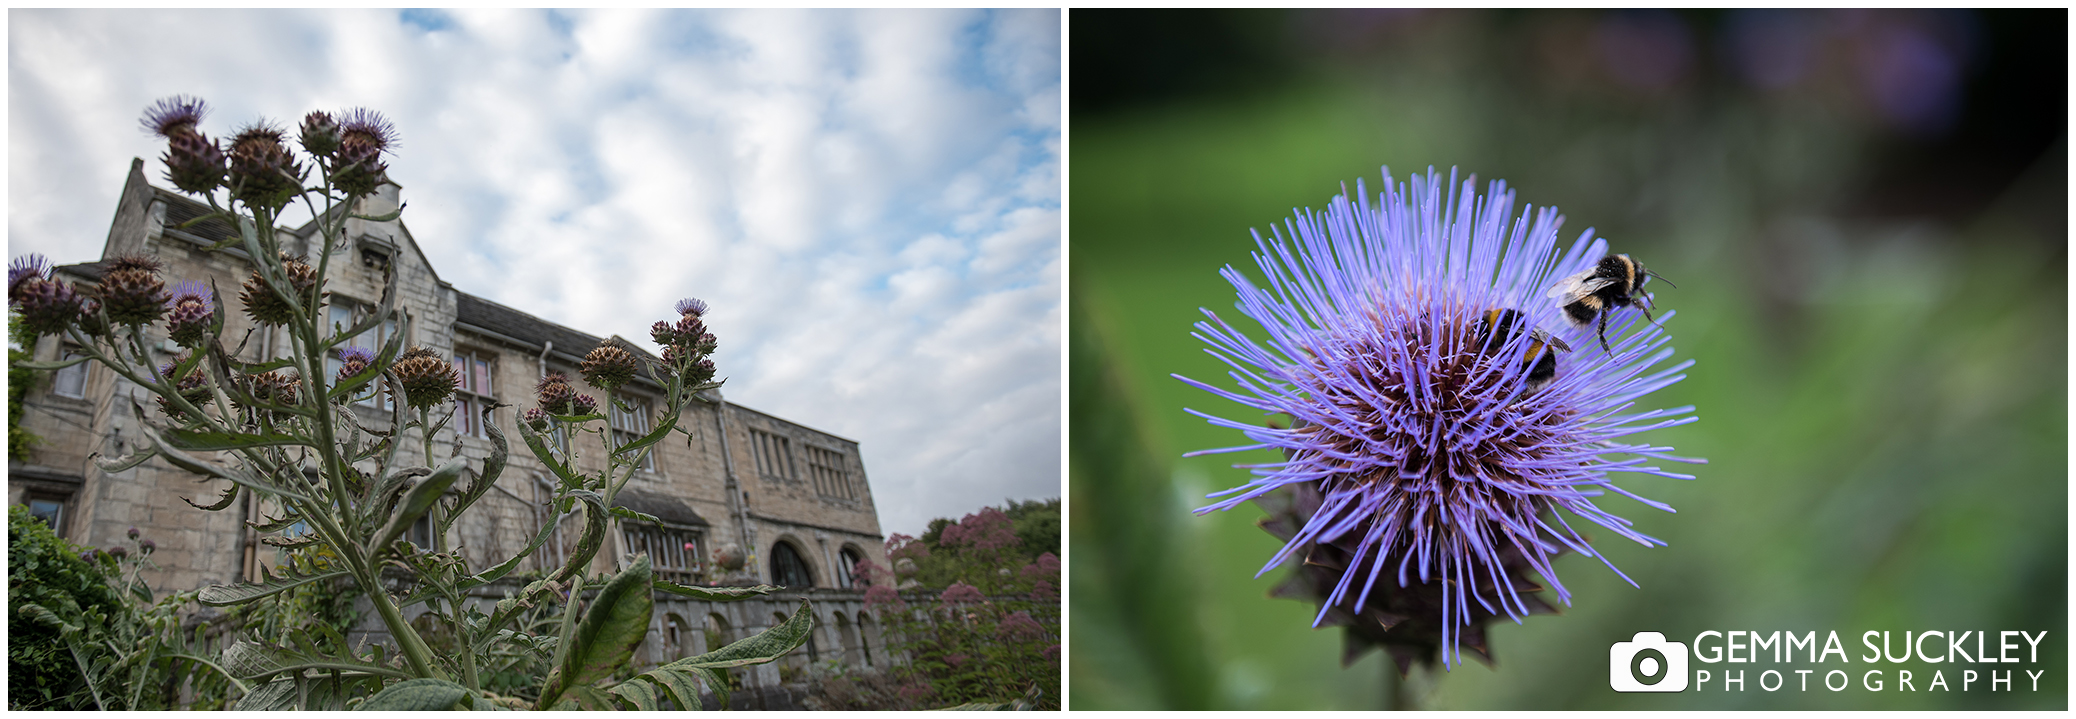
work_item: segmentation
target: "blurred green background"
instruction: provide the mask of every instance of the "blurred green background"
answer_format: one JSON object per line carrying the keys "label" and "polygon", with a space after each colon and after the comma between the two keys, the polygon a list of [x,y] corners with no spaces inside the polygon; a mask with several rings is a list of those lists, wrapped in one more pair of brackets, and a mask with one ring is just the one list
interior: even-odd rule
{"label": "blurred green background", "polygon": [[[2066,708],[2067,704],[2066,13],[2052,12],[1154,12],[1070,11],[1070,434],[1071,708],[1086,709]],[[1277,576],[1252,578],[1279,543],[1253,525],[1257,509],[1191,517],[1206,493],[1244,483],[1246,454],[1181,459],[1182,452],[1244,442],[1183,412],[1184,406],[1246,421],[1246,410],[1178,383],[1171,372],[1231,387],[1225,368],[1188,335],[1204,306],[1249,329],[1218,269],[1229,263],[1259,281],[1251,235],[1364,179],[1375,192],[1383,164],[1401,179],[1432,166],[1510,182],[1521,203],[1562,208],[1565,245],[1589,226],[1679,286],[1655,288],[1679,357],[1697,360],[1687,380],[1648,399],[1655,406],[1697,405],[1701,422],[1644,436],[1709,460],[1693,483],[1642,477],[1623,486],[1678,508],[1668,515],[1617,497],[1601,502],[1671,547],[1597,542],[1642,588],[1629,587],[1592,559],[1570,554],[1556,564],[1575,601],[1563,614],[1494,628],[1496,670],[1477,663],[1396,682],[1381,652],[1343,669],[1339,629],[1310,630],[1313,606],[1265,596]],[[1720,683],[1678,694],[1615,694],[1606,682],[1608,645],[1647,630],[1681,640],[1709,630],[1838,631],[1854,663],[1778,667],[1850,670],[1852,689],[1763,692],[1755,676],[1773,664],[1694,666],[1747,669],[1746,690],[1726,693]],[[1869,630],[2045,630],[2037,693],[2019,671],[2016,691],[1958,690],[1958,669],[1996,665],[1860,665],[1860,633]],[[1865,691],[1860,674],[1888,669],[1886,691]],[[1933,670],[1944,668],[1955,691],[1925,691]],[[1912,669],[1918,692],[1899,691],[1897,669]]]}

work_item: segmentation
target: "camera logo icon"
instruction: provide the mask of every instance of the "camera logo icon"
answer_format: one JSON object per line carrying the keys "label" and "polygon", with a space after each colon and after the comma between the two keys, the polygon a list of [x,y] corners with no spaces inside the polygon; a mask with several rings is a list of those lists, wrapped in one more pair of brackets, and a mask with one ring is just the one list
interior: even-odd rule
{"label": "camera logo icon", "polygon": [[1614,643],[1610,649],[1610,686],[1616,692],[1682,692],[1688,688],[1690,676],[1688,669],[1688,647],[1683,643],[1669,641],[1659,632],[1637,632],[1630,641]]}

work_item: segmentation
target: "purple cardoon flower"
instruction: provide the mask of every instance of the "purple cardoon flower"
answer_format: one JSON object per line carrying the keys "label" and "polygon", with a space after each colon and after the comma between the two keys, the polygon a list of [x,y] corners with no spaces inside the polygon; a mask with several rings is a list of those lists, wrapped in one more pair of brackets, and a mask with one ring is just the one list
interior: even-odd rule
{"label": "purple cardoon flower", "polygon": [[369,348],[357,346],[350,346],[340,351],[341,365],[337,373],[336,381],[343,382],[366,371],[376,358],[374,352]]}
{"label": "purple cardoon flower", "polygon": [[144,130],[160,137],[170,139],[183,134],[193,133],[209,109],[202,99],[181,95],[171,97],[160,99],[147,109],[141,121]]}
{"label": "purple cardoon flower", "polygon": [[[1614,486],[1611,471],[1693,479],[1645,464],[1654,460],[1700,462],[1668,456],[1669,448],[1625,441],[1639,432],[1693,422],[1692,408],[1632,409],[1643,396],[1679,381],[1691,361],[1658,368],[1672,354],[1663,331],[1626,306],[1615,311],[1612,353],[1602,350],[1590,331],[1570,326],[1546,291],[1563,278],[1591,268],[1608,250],[1588,229],[1566,252],[1555,247],[1560,219],[1553,207],[1513,216],[1513,193],[1501,182],[1479,197],[1471,180],[1454,191],[1431,171],[1396,185],[1386,169],[1383,195],[1336,196],[1324,213],[1306,211],[1259,245],[1255,258],[1270,284],[1260,288],[1229,266],[1222,273],[1238,290],[1238,311],[1260,323],[1268,339],[1258,343],[1209,310],[1195,332],[1232,371],[1236,392],[1178,376],[1183,382],[1262,412],[1290,415],[1290,427],[1258,426],[1189,410],[1214,424],[1242,430],[1251,443],[1187,455],[1266,449],[1282,450],[1283,461],[1249,464],[1254,480],[1220,493],[1199,515],[1256,500],[1270,513],[1261,526],[1286,542],[1261,573],[1296,557],[1300,571],[1273,594],[1321,603],[1314,625],[1344,624],[1348,631],[1347,663],[1382,644],[1404,673],[1414,661],[1460,663],[1462,644],[1489,661],[1483,627],[1493,619],[1549,612],[1527,574],[1538,574],[1567,605],[1570,597],[1550,563],[1563,550],[1600,557],[1558,509],[1646,546],[1661,545],[1591,500],[1609,490],[1671,512],[1671,508]],[[1553,335],[1573,346],[1543,384],[1531,382]],[[1528,331],[1480,332],[1480,323],[1497,310],[1511,310]]]}
{"label": "purple cardoon flower", "polygon": [[342,139],[363,142],[378,151],[392,151],[394,146],[399,144],[399,136],[393,125],[378,112],[364,108],[353,108],[342,113],[339,123],[339,133]]}
{"label": "purple cardoon flower", "polygon": [[589,416],[597,413],[597,401],[591,396],[587,394],[576,394],[571,403],[571,414],[579,416]]}
{"label": "purple cardoon flower", "polygon": [[686,298],[680,300],[675,307],[678,312],[682,315],[703,316],[708,310],[708,304],[701,300],[696,298]]}
{"label": "purple cardoon flower", "polygon": [[52,266],[49,260],[38,254],[30,254],[16,258],[10,263],[8,277],[10,303],[18,303],[21,299],[21,288],[30,281],[43,281],[50,277]]}
{"label": "purple cardoon flower", "polygon": [[60,334],[80,318],[83,307],[83,299],[70,283],[52,278],[26,280],[11,289],[10,301],[21,313],[23,330],[35,336]]}
{"label": "purple cardoon flower", "polygon": [[182,346],[192,348],[200,346],[213,319],[215,308],[213,291],[208,284],[198,281],[191,280],[177,283],[167,304],[170,311],[167,320],[170,338]]}

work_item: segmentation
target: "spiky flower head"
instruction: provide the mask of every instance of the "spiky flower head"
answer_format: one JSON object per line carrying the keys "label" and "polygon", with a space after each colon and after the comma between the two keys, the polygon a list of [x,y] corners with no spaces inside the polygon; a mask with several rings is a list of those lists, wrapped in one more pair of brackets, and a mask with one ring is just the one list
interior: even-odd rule
{"label": "spiky flower head", "polygon": [[[259,402],[277,405],[296,405],[299,401],[299,393],[302,383],[299,377],[292,374],[278,371],[246,375],[246,387],[253,399]],[[275,411],[272,416],[279,418],[287,415]],[[248,409],[258,409],[258,407],[248,407]]]}
{"label": "spiky flower head", "polygon": [[[1680,380],[1689,362],[1657,367],[1672,354],[1662,330],[1629,307],[1615,310],[1612,354],[1560,319],[1560,307],[1545,291],[1567,276],[1592,268],[1607,249],[1588,232],[1562,254],[1555,247],[1560,219],[1553,209],[1513,216],[1513,194],[1498,182],[1481,198],[1472,180],[1454,192],[1432,172],[1395,185],[1387,170],[1384,194],[1334,197],[1325,213],[1305,212],[1259,245],[1256,261],[1271,282],[1264,290],[1229,267],[1223,273],[1238,291],[1238,311],[1259,323],[1268,339],[1260,343],[1207,310],[1197,332],[1234,371],[1235,392],[1178,376],[1178,380],[1260,412],[1290,415],[1287,428],[1199,416],[1246,433],[1248,445],[1194,454],[1260,449],[1281,450],[1284,461],[1250,464],[1254,480],[1218,494],[1199,514],[1257,501],[1269,512],[1262,525],[1286,543],[1261,572],[1296,558],[1304,564],[1275,594],[1319,603],[1314,625],[1346,626],[1349,662],[1379,644],[1390,650],[1403,672],[1415,661],[1455,665],[1465,644],[1485,656],[1484,626],[1500,616],[1516,619],[1547,610],[1529,573],[1548,583],[1559,603],[1570,601],[1550,562],[1565,550],[1598,557],[1565,513],[1644,545],[1663,545],[1592,502],[1606,491],[1636,497],[1612,484],[1612,471],[1691,479],[1648,464],[1655,460],[1678,461],[1666,448],[1624,441],[1638,432],[1692,422],[1691,407],[1635,411],[1642,397]],[[1530,377],[1544,348],[1533,332],[1511,332],[1504,342],[1481,341],[1478,320],[1505,308],[1517,311],[1522,321],[1594,350],[1563,354],[1552,379],[1531,389]]]}
{"label": "spiky flower head", "polygon": [[140,122],[144,130],[163,138],[171,139],[182,135],[195,133],[200,121],[206,116],[208,109],[204,100],[183,95],[177,95],[160,99],[147,109]]}
{"label": "spiky flower head", "polygon": [[431,408],[449,400],[459,383],[459,376],[452,363],[426,348],[415,346],[402,354],[391,368],[403,388],[410,406],[419,409]]}
{"label": "spiky flower head", "polygon": [[157,275],[161,265],[156,259],[140,255],[120,255],[109,260],[98,286],[93,290],[110,321],[122,325],[139,326],[154,322],[166,312],[169,296],[165,293],[163,280]]}
{"label": "spiky flower head", "polygon": [[301,126],[298,140],[307,152],[316,157],[328,157],[339,145],[342,137],[340,124],[324,111],[313,111],[306,114]]}
{"label": "spiky flower head", "polygon": [[277,211],[300,186],[304,173],[303,169],[283,142],[284,132],[264,119],[245,127],[232,139],[229,169],[229,181],[236,198],[252,205]]}
{"label": "spiky flower head", "polygon": [[527,426],[538,432],[547,430],[547,414],[539,408],[529,408],[523,415],[523,420]]}
{"label": "spiky flower head", "polygon": [[399,136],[393,125],[381,113],[365,108],[353,108],[341,114],[340,133],[343,140],[357,140],[365,143],[379,151],[391,151],[399,142]]}
{"label": "spiky flower head", "polygon": [[608,339],[592,350],[579,365],[580,372],[588,384],[599,389],[609,391],[633,379],[638,368],[636,356]]}
{"label": "spiky flower head", "polygon": [[169,138],[167,152],[161,158],[166,168],[165,179],[183,191],[192,194],[207,194],[221,186],[228,171],[227,158],[217,142],[198,132],[189,132]]}
{"label": "spiky flower head", "polygon": [[571,415],[586,416],[597,413],[597,402],[592,396],[585,394],[576,394],[571,403]]}
{"label": "spiky flower head", "polygon": [[565,415],[578,414],[571,409],[577,394],[569,384],[566,375],[558,372],[550,372],[537,382],[536,389],[539,408],[550,414]]}
{"label": "spiky flower head", "polygon": [[[186,375],[175,380],[174,376],[181,365],[189,361],[191,354],[183,353],[171,361],[160,365],[151,379],[155,382],[174,381],[173,388],[191,404],[198,407],[209,400],[212,393],[209,389],[207,378],[199,366],[193,368]],[[179,407],[164,396],[159,396],[157,401],[163,413],[175,420],[185,419],[185,414]]]}
{"label": "spiky flower head", "polygon": [[182,346],[192,348],[200,346],[213,322],[215,309],[213,289],[202,281],[189,280],[176,284],[167,303],[168,309],[167,323],[171,339]]}
{"label": "spiky flower head", "polygon": [[341,382],[365,372],[375,359],[374,352],[368,348],[356,346],[350,346],[340,351],[341,365],[337,373],[336,381]]}
{"label": "spiky flower head", "polygon": [[23,330],[37,336],[59,334],[81,318],[83,299],[69,282],[51,277],[31,278],[10,285],[10,303],[21,312]]}
{"label": "spiky flower head", "polygon": [[8,275],[10,303],[19,303],[22,297],[21,292],[23,287],[30,282],[40,282],[50,279],[52,266],[49,260],[37,253],[18,257],[11,261]]}
{"label": "spiky flower head", "polygon": [[[294,308],[271,289],[258,271],[254,270],[243,285],[240,297],[246,307],[247,312],[257,323],[269,325],[284,325],[294,314]],[[316,269],[299,258],[282,253],[280,257],[284,272],[291,288],[305,308],[315,305],[319,297]]]}
{"label": "spiky flower head", "polygon": [[680,315],[703,316],[708,310],[708,305],[702,300],[695,298],[683,298],[674,306]]}

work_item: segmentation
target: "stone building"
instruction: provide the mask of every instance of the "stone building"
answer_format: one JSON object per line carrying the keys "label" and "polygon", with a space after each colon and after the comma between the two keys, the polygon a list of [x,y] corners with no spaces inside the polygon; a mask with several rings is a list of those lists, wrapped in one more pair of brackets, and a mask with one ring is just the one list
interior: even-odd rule
{"label": "stone building", "polygon": [[[717,390],[681,412],[679,427],[689,433],[665,439],[620,495],[619,503],[658,519],[655,523],[614,520],[614,531],[591,571],[611,571],[621,561],[647,551],[661,575],[687,583],[723,580],[716,555],[728,550],[746,555],[747,566],[732,579],[788,586],[771,600],[712,605],[659,594],[655,633],[646,645],[653,661],[689,654],[760,631],[796,608],[803,593],[815,600],[818,625],[809,660],[831,658],[865,664],[885,656],[852,569],[867,560],[886,565],[876,511],[857,442],[726,401]],[[458,452],[478,472],[492,448],[479,409],[502,402],[491,416],[512,443],[510,463],[492,490],[467,512],[446,539],[480,569],[522,550],[545,522],[561,522],[560,535],[520,569],[553,570],[577,535],[575,515],[550,516],[551,474],[523,446],[515,424],[543,373],[561,372],[575,379],[577,362],[602,340],[452,287],[430,266],[404,222],[352,219],[346,229],[353,246],[329,257],[329,316],[342,327],[356,322],[377,306],[389,273],[397,273],[405,322],[377,327],[351,343],[378,348],[392,331],[452,359],[463,378],[453,420],[434,437],[437,459]],[[28,397],[20,424],[45,441],[27,459],[9,458],[9,500],[47,518],[63,537],[88,545],[117,546],[132,526],[156,542],[159,570],[146,578],[162,592],[249,580],[281,556],[243,523],[269,511],[247,495],[225,512],[203,512],[182,499],[212,500],[228,482],[206,481],[157,460],[109,474],[94,462],[130,455],[143,443],[132,398],[156,418],[151,395],[102,366],[81,364],[52,373]],[[191,223],[208,212],[206,205],[148,182],[140,159],[132,164],[102,255],[145,254],[162,260],[167,286],[189,279],[213,283],[227,312],[223,345],[248,362],[287,354],[287,332],[255,327],[235,295],[250,270],[243,249],[203,251],[234,232],[219,219]],[[648,433],[662,389],[644,377],[621,391],[650,412],[610,412],[612,432]],[[377,392],[353,403],[359,424],[380,431],[391,424],[390,398]],[[283,230],[289,252],[311,255],[323,249],[314,224]],[[102,272],[98,261],[59,266],[60,275],[80,285],[92,285]],[[358,211],[377,217],[397,208],[398,188],[390,184]],[[70,349],[57,337],[44,337],[33,348],[37,360],[60,360]],[[176,354],[161,322],[151,347],[156,363]],[[579,445],[580,469],[604,466],[594,438],[589,452]],[[408,536],[418,543],[432,541],[423,525]],[[645,339],[621,344],[646,355]],[[713,324],[725,343],[725,320]]]}

